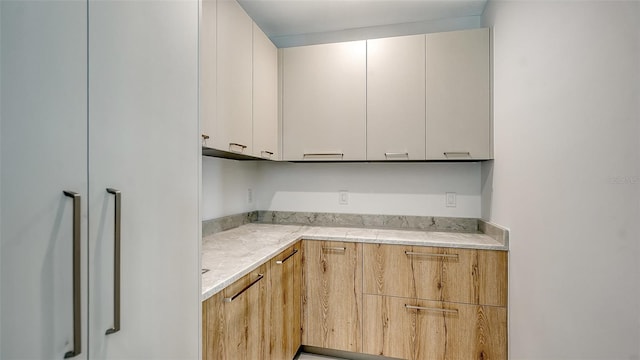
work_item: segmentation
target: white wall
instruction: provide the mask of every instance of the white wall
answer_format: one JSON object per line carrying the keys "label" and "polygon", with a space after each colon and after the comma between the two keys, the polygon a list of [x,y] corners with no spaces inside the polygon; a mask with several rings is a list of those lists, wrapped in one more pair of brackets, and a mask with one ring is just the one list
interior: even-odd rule
{"label": "white wall", "polygon": [[257,184],[257,163],[252,161],[240,161],[214,158],[202,156],[202,219],[205,220],[256,210],[256,201],[249,202],[248,197],[247,190],[250,189],[255,193]]}
{"label": "white wall", "polygon": [[510,291],[509,295],[510,359],[636,359],[640,358],[640,160],[640,8],[639,2],[605,1],[490,1],[485,14],[486,25],[494,26],[494,100],[495,162],[483,165],[483,217],[510,228]]}
{"label": "white wall", "polygon": [[[480,167],[479,163],[459,163],[455,164],[439,163],[273,163],[263,162],[259,164],[259,190],[257,200],[259,210],[302,211],[402,215],[470,217],[479,218],[481,214]],[[445,207],[445,192],[457,192],[457,208]],[[339,205],[337,193],[341,190],[349,191],[349,205]]]}

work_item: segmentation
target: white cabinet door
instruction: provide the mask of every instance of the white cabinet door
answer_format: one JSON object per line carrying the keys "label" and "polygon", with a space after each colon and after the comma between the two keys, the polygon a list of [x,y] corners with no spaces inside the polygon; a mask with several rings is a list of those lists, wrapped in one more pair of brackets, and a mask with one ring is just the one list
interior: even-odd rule
{"label": "white cabinet door", "polygon": [[[201,160],[198,121],[198,1],[103,1],[90,1],[89,12],[89,179],[90,198],[89,247],[90,279],[89,315],[91,359],[199,359],[200,304],[198,164]],[[120,308],[120,330],[106,336],[115,323],[114,294],[114,229],[116,218],[114,211],[115,196],[106,191],[109,187],[121,191]]]}
{"label": "white cabinet door", "polygon": [[254,22],[253,29],[253,140],[253,155],[259,157],[270,159],[279,159],[278,148],[278,57],[277,48]]}
{"label": "white cabinet door", "polygon": [[216,132],[216,113],[217,109],[216,82],[216,67],[217,29],[216,31],[217,4],[217,0],[202,0],[200,3],[201,8],[200,35],[199,33],[200,43],[200,109],[202,146],[213,148],[213,136]]}
{"label": "white cabinet door", "polygon": [[367,160],[425,160],[425,35],[408,36],[367,40]]}
{"label": "white cabinet door", "polygon": [[283,104],[283,160],[366,160],[366,41],[355,41],[339,43],[288,48],[283,50],[283,86],[282,90]]}
{"label": "white cabinet door", "polygon": [[218,0],[217,15],[217,102],[216,131],[212,136],[213,147],[220,150],[236,152],[251,155],[252,151],[252,51],[253,21],[235,0]]}
{"label": "white cabinet door", "polygon": [[[73,359],[86,359],[87,290],[86,285],[87,147],[87,77],[87,56],[86,1],[0,1],[1,60],[1,106],[0,259],[0,358],[4,360],[23,359],[62,360],[67,353],[79,345],[80,354]],[[80,283],[81,289],[78,337],[80,341],[74,340],[74,331],[72,255],[73,200],[64,195],[63,191],[77,192],[81,197],[80,237]]]}
{"label": "white cabinet door", "polygon": [[427,101],[426,156],[428,160],[492,159],[491,139],[490,94],[489,29],[480,29],[432,34],[427,34]]}

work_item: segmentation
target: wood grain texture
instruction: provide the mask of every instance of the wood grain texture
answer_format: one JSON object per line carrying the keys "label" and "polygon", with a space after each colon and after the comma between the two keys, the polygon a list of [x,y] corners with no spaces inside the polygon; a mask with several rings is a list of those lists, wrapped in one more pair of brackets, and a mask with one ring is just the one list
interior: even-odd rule
{"label": "wood grain texture", "polygon": [[[507,306],[507,252],[500,251],[450,248],[422,247],[413,247],[393,245],[365,244],[363,250],[364,257],[363,292],[367,294],[385,295],[432,300],[501,306]],[[413,252],[418,255],[406,255],[405,251]]]}
{"label": "wood grain texture", "polygon": [[304,289],[303,302],[303,344],[307,345],[347,351],[357,352],[361,351],[361,341],[362,319],[361,313],[362,297],[362,244],[324,241],[304,241],[303,266]]}
{"label": "wood grain texture", "polygon": [[[245,360],[266,359],[268,350],[269,328],[267,320],[270,301],[267,293],[269,277],[268,270],[268,264],[265,264],[212,297],[205,301],[207,324],[206,336],[203,340],[203,349],[206,348],[206,354],[203,350],[203,358],[207,360],[217,360],[221,359],[230,360],[240,359]],[[257,278],[259,274],[265,274],[264,278],[256,283],[231,302],[224,302],[223,298],[235,295]]]}
{"label": "wood grain texture", "polygon": [[[507,358],[507,311],[505,307],[482,306],[372,295],[364,295],[363,305],[364,311],[364,326],[366,335],[363,340],[363,353],[387,356],[403,359],[420,360],[468,360],[501,360]],[[421,310],[407,309],[405,305],[419,306],[433,310]],[[456,312],[441,312],[442,309]]]}
{"label": "wood grain texture", "polygon": [[[299,243],[282,252],[270,261],[270,287],[271,305],[269,315],[270,319],[269,323],[270,327],[269,360],[292,360],[301,344],[301,298],[302,254]],[[286,259],[283,263],[279,264],[277,262]],[[294,250],[299,250],[292,257]]]}

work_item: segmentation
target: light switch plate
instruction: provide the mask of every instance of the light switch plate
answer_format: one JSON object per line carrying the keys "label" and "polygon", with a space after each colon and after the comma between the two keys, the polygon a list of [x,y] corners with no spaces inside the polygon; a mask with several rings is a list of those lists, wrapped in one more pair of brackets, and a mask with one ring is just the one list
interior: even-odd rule
{"label": "light switch plate", "polygon": [[348,205],[349,199],[348,191],[346,190],[343,190],[339,191],[339,204],[342,205]]}

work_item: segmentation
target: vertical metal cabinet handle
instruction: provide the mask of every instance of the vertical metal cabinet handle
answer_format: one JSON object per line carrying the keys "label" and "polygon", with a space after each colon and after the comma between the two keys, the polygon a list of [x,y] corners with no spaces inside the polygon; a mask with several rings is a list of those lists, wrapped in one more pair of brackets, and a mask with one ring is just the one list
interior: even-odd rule
{"label": "vertical metal cabinet handle", "polygon": [[280,260],[276,261],[276,264],[280,265],[287,261],[287,260],[293,256],[297,253],[298,253],[298,249],[294,249],[291,254],[290,254],[282,260]]}
{"label": "vertical metal cabinet handle", "polygon": [[456,309],[446,309],[430,307],[424,307],[405,304],[405,308],[412,310],[419,310],[430,311],[441,312],[445,313],[458,314],[458,310]]}
{"label": "vertical metal cabinet handle", "polygon": [[74,357],[80,354],[82,350],[81,339],[81,265],[81,214],[81,196],[77,193],[69,191],[63,191],[64,195],[73,199],[73,265],[72,263],[73,271],[73,350],[67,352],[64,356],[65,359]]}
{"label": "vertical metal cabinet handle", "polygon": [[234,295],[223,299],[224,302],[231,302],[234,300],[254,285],[258,282],[264,278],[264,274],[258,274],[258,277],[248,285]]}
{"label": "vertical metal cabinet handle", "polygon": [[114,233],[114,313],[114,318],[113,327],[106,330],[106,335],[112,334],[120,330],[120,304],[121,262],[121,191],[111,188],[107,188],[106,191],[111,194],[115,195]]}

